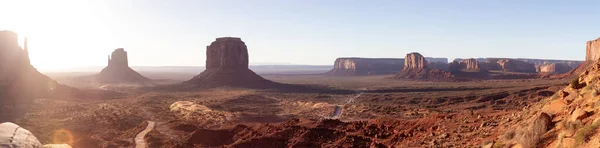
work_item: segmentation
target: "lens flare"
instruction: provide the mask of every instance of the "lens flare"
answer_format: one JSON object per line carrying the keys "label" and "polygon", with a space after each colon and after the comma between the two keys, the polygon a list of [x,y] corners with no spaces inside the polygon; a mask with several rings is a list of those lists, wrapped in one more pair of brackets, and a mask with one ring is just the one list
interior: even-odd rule
{"label": "lens flare", "polygon": [[54,144],[64,144],[73,145],[74,142],[72,133],[69,131],[65,129],[60,129],[56,131],[55,131],[53,135],[53,140],[52,140]]}

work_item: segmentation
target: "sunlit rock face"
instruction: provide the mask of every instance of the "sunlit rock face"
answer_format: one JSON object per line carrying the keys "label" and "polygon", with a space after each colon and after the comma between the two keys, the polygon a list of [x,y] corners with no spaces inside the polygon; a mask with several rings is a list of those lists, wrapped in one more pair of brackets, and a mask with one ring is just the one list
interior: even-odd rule
{"label": "sunlit rock face", "polygon": [[408,70],[423,69],[427,69],[427,60],[419,53],[414,52],[406,55],[404,65],[403,70]]}
{"label": "sunlit rock face", "polygon": [[148,86],[153,86],[156,84],[151,80],[143,76],[128,66],[128,59],[127,52],[123,48],[119,48],[114,50],[109,57],[108,61],[108,65],[98,74],[96,78],[99,83],[104,84],[121,84],[125,85]]}
{"label": "sunlit rock face", "polygon": [[337,76],[349,76],[370,75],[374,75],[391,74],[399,72],[403,68],[404,64],[404,59],[398,58],[399,59],[391,58],[338,58],[334,63],[334,68],[327,73],[328,75]]}
{"label": "sunlit rock face", "polygon": [[11,121],[24,114],[27,108],[29,108],[33,99],[47,97],[58,89],[64,87],[59,85],[53,80],[37,71],[30,63],[27,48],[27,41],[25,38],[24,47],[19,47],[18,36],[15,32],[9,31],[0,31],[0,122],[5,121]]}
{"label": "sunlit rock face", "polygon": [[[435,62],[429,63],[424,56],[417,52],[413,52],[406,55],[405,59],[404,64],[403,70],[395,75],[394,78],[399,79],[412,79],[416,80],[437,81],[450,81],[453,79],[453,75],[449,72],[442,70],[441,66],[435,64],[443,64],[444,69],[448,69],[448,63]],[[434,65],[433,70],[429,67]]]}
{"label": "sunlit rock face", "polygon": [[600,59],[600,38],[597,38],[599,39],[593,40],[586,42],[586,61],[594,61]]}
{"label": "sunlit rock face", "polygon": [[218,38],[209,45],[206,49],[206,69],[201,73],[190,80],[183,83],[185,84],[189,84],[195,87],[218,87],[222,86],[245,87],[262,87],[274,83],[263,78],[252,71],[248,67],[248,63],[249,59],[247,46],[240,38],[232,37],[225,37],[221,38]]}
{"label": "sunlit rock face", "polygon": [[566,64],[560,63],[551,63],[553,64],[540,65],[539,68],[539,72],[541,73],[545,73],[558,74],[565,73],[571,70],[572,70],[572,68]]}

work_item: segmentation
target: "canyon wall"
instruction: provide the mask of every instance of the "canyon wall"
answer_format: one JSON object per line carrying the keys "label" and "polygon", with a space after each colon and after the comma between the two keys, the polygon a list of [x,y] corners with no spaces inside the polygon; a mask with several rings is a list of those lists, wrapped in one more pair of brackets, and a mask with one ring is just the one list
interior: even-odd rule
{"label": "canyon wall", "polygon": [[375,75],[390,74],[398,72],[404,67],[404,59],[398,58],[338,58],[334,63],[333,69],[326,74],[331,75],[342,75],[346,76],[367,75]]}

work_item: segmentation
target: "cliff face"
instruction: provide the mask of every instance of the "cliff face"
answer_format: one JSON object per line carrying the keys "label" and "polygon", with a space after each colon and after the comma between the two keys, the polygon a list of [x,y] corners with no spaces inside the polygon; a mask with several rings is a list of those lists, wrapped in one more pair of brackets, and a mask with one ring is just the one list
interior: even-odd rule
{"label": "cliff face", "polygon": [[593,40],[586,42],[586,61],[594,61],[600,59],[600,38],[597,38],[599,39]]}
{"label": "cliff face", "polygon": [[[440,69],[441,66],[435,64],[445,64],[447,70],[448,63],[444,63],[438,62],[428,63],[426,59],[419,53],[414,52],[406,55],[404,63],[404,67],[402,71],[395,75],[394,78],[399,79],[409,79],[429,81],[453,81],[453,75],[449,72]],[[436,66],[435,69],[431,69],[428,67],[432,65]]]}
{"label": "cliff face", "polygon": [[338,58],[335,62],[332,70],[327,73],[329,75],[338,75],[336,76],[345,75],[351,76],[362,75],[373,75],[390,74],[398,72],[403,68],[404,64],[404,59],[382,58]]}
{"label": "cliff face", "polygon": [[523,61],[511,59],[502,59],[504,60],[499,60],[496,62],[500,65],[501,69],[502,70],[508,72],[516,72],[531,73],[535,73],[536,71],[535,65],[531,63],[528,63]]}
{"label": "cliff face", "polygon": [[539,66],[539,70],[538,72],[542,73],[559,74],[565,73],[571,70],[572,68],[565,64],[559,63],[551,63],[553,64],[548,64]]}
{"label": "cliff face", "polygon": [[207,46],[207,52],[206,69],[220,68],[241,69],[248,69],[248,65],[249,61],[247,48],[244,42],[239,38],[226,37],[224,38],[217,38],[216,41],[212,42],[210,46]]}
{"label": "cliff face", "polygon": [[480,71],[479,64],[479,62],[475,59],[466,59],[468,60],[454,61],[454,62],[450,64],[450,71],[466,71],[475,72]]}
{"label": "cliff face", "polygon": [[30,63],[29,60],[27,46],[27,39],[25,39],[24,48],[19,47],[17,34],[10,31],[0,31],[0,122],[6,121],[10,121],[24,114],[33,99],[50,96],[56,92],[66,90],[65,86],[60,85],[53,80],[37,71]]}
{"label": "cliff face", "polygon": [[222,86],[243,87],[250,87],[254,88],[259,87],[266,87],[274,83],[259,76],[248,68],[248,62],[249,60],[247,47],[241,38],[228,37],[218,38],[208,46],[206,50],[206,69],[201,73],[190,80],[183,83],[193,85],[192,87],[218,87]]}
{"label": "cliff face", "polygon": [[[584,61],[564,60],[540,59],[539,59],[517,58],[512,60],[516,60],[521,61],[528,63],[534,64],[534,66],[539,73],[539,67],[546,65],[554,64],[565,65],[573,69],[580,65]],[[508,59],[510,58],[477,58],[474,60],[478,61],[482,70],[503,70],[501,66],[499,65],[498,61]],[[467,59],[462,59],[458,58],[453,61],[455,61],[459,62]]]}
{"label": "cliff face", "polygon": [[403,69],[406,70],[423,69],[427,69],[427,60],[419,53],[414,52],[406,55]]}
{"label": "cliff face", "polygon": [[128,65],[128,59],[127,52],[123,48],[119,48],[114,50],[109,57],[108,61],[108,65],[96,76],[96,81],[102,85],[107,84],[133,85],[138,86],[152,86],[156,85],[152,80],[145,77],[140,74],[132,69]]}

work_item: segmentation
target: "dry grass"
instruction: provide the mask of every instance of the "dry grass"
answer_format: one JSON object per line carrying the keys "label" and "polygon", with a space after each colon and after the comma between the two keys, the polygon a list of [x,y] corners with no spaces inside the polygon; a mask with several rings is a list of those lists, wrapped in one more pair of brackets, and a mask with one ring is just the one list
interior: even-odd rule
{"label": "dry grass", "polygon": [[586,83],[579,83],[579,77],[576,78],[575,78],[570,82],[569,86],[574,89],[580,89],[586,86]]}
{"label": "dry grass", "polygon": [[596,130],[600,124],[600,123],[596,122],[589,124],[578,130],[577,130],[576,134],[574,138],[575,140],[575,145],[572,147],[578,147],[586,141],[588,137],[595,133]]}

